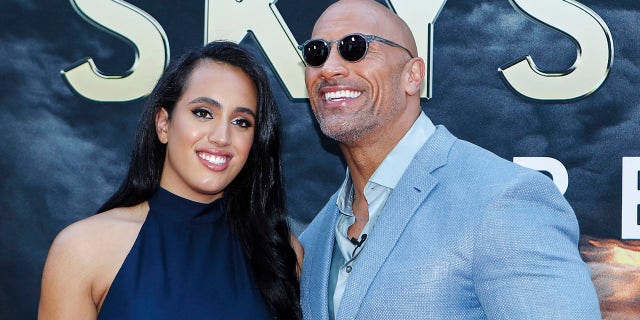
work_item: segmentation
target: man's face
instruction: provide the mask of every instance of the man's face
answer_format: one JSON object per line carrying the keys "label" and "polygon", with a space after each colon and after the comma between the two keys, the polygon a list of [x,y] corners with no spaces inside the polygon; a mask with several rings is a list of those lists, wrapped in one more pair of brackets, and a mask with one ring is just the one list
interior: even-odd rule
{"label": "man's face", "polygon": [[[305,73],[305,80],[312,108],[315,115],[324,134],[344,144],[350,144],[373,135],[383,133],[385,128],[393,124],[394,119],[398,118],[406,102],[400,77],[405,64],[410,58],[404,50],[376,41],[372,41],[364,58],[357,62],[348,62],[338,54],[337,44],[332,44],[329,56],[322,66],[317,67],[307,66]],[[328,40],[338,40],[351,33],[357,33],[377,35],[399,43],[399,39],[384,33],[384,21],[377,21],[375,13],[364,10],[329,10],[321,16],[314,29],[312,37]]]}

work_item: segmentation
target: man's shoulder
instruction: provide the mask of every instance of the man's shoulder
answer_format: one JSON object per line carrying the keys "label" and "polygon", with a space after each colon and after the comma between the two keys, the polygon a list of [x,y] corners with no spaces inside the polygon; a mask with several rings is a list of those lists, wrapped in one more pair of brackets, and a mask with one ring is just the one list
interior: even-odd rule
{"label": "man's shoulder", "polygon": [[434,133],[417,154],[415,159],[421,162],[431,162],[438,167],[442,165],[450,167],[458,167],[474,170],[479,166],[485,168],[494,168],[502,170],[519,170],[523,168],[487,149],[468,141],[459,138],[453,134],[443,125],[438,125]]}
{"label": "man's shoulder", "polygon": [[[453,186],[462,184],[471,189],[480,190],[486,190],[489,185],[494,192],[499,192],[510,185],[523,183],[530,185],[542,185],[546,188],[551,188],[553,184],[552,180],[541,172],[522,166],[502,157],[487,149],[468,141],[457,138],[443,127],[438,126],[433,143],[445,144],[446,148],[440,148],[441,157],[445,158],[442,166],[431,173],[442,183]],[[423,158],[419,161],[428,161],[429,157],[439,156],[428,152],[438,148],[423,148],[419,156]]]}
{"label": "man's shoulder", "polygon": [[444,150],[447,152],[447,163],[457,165],[471,169],[477,169],[477,167],[484,169],[495,169],[504,172],[512,173],[514,172],[533,171],[533,170],[525,168],[505,158],[498,155],[492,151],[476,144],[459,138],[452,134],[443,126],[438,126],[437,134],[433,136],[435,140],[446,142],[449,147]]}

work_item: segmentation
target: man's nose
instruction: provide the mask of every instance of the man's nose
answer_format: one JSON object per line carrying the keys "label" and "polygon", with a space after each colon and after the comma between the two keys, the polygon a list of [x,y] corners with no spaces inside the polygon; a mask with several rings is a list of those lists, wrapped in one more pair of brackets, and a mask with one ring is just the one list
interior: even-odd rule
{"label": "man's nose", "polygon": [[326,79],[329,79],[337,77],[345,77],[348,75],[349,71],[347,66],[348,62],[340,56],[338,48],[336,43],[332,43],[329,51],[329,55],[323,65],[320,67],[322,76]]}

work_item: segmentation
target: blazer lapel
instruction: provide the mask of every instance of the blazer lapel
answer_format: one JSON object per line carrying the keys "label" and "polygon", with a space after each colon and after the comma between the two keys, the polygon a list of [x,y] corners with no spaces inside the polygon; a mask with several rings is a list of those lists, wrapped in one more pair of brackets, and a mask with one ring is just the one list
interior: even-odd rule
{"label": "blazer lapel", "polygon": [[314,252],[308,252],[305,256],[304,264],[302,269],[301,282],[302,295],[307,297],[302,297],[301,302],[308,305],[302,307],[309,310],[310,312],[305,312],[305,318],[314,319],[329,319],[328,308],[328,287],[329,275],[333,249],[335,242],[335,224],[339,214],[335,204],[335,197],[332,197],[328,203],[333,205],[325,207],[318,215],[325,214],[325,218],[316,230],[319,231],[314,239],[310,240],[314,242]]}
{"label": "blazer lapel", "polygon": [[377,222],[362,251],[357,259],[357,263],[347,281],[345,292],[339,307],[338,319],[354,319],[357,315],[364,298],[368,290],[384,262],[393,249],[409,221],[434,187],[438,184],[438,180],[430,173],[447,163],[447,153],[456,139],[444,127],[438,126],[432,137],[427,141],[413,159],[400,181],[389,197]]}

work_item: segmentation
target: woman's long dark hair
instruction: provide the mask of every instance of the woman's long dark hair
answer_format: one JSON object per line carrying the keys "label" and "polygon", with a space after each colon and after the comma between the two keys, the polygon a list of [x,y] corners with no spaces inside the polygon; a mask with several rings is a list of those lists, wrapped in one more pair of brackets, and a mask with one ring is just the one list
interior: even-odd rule
{"label": "woman's long dark hair", "polygon": [[246,164],[238,175],[225,190],[223,197],[226,207],[226,217],[231,229],[241,242],[244,254],[252,270],[257,286],[266,302],[279,319],[301,319],[299,304],[299,288],[297,278],[297,261],[295,253],[290,244],[290,232],[286,217],[280,158],[280,119],[278,110],[265,72],[249,53],[233,42],[217,41],[186,54],[172,63],[161,77],[148,99],[138,124],[131,160],[127,175],[122,185],[97,212],[101,212],[118,207],[132,206],[150,199],[159,185],[167,147],[160,142],[157,136],[155,124],[156,113],[163,107],[171,115],[177,101],[183,93],[190,74],[201,62],[214,61],[238,67],[252,79],[257,89],[258,107],[253,143]]}

